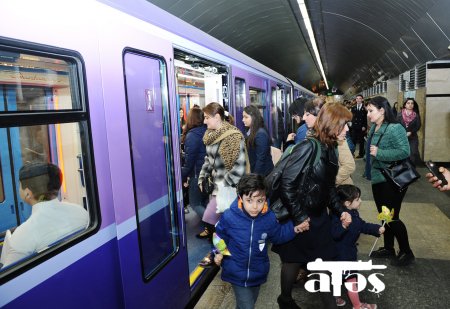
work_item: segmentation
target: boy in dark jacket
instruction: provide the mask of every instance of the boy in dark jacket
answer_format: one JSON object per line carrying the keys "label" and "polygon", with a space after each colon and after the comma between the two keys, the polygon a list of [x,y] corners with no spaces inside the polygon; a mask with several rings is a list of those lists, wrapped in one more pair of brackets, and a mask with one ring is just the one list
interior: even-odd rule
{"label": "boy in dark jacket", "polygon": [[[361,233],[372,235],[378,237],[383,234],[385,229],[380,225],[376,224],[366,223],[359,215],[358,209],[360,208],[361,202],[361,192],[359,188],[353,185],[341,185],[337,187],[337,193],[341,202],[349,211],[352,218],[352,222],[347,228],[343,226],[340,218],[336,215],[332,213],[332,236],[336,243],[338,255],[337,258],[338,261],[357,261],[357,241]],[[345,277],[345,282],[352,282],[352,289],[347,292],[354,308],[372,309],[376,309],[377,305],[373,304],[361,303],[359,297],[357,290],[357,282],[356,277],[348,273]],[[342,306],[346,304],[342,299],[338,298],[337,301],[338,306]]]}
{"label": "boy in dark jacket", "polygon": [[275,243],[282,243],[294,239],[295,233],[302,232],[310,227],[302,225],[294,227],[291,221],[282,225],[278,223],[274,213],[269,209],[266,201],[264,177],[256,174],[247,174],[242,177],[237,188],[239,198],[225,211],[216,226],[216,232],[226,243],[231,255],[224,258],[222,254],[216,254],[214,260],[217,265],[222,264],[222,280],[232,284],[235,295],[237,308],[254,308],[259,293],[260,285],[266,282],[269,270],[268,241]]}

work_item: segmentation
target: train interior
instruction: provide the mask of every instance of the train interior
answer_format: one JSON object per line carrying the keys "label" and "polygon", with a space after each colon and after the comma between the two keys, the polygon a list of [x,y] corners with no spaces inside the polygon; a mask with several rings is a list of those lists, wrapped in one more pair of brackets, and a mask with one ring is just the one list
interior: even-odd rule
{"label": "train interior", "polygon": [[[226,110],[229,110],[228,91],[228,87],[229,70],[227,66],[218,63],[178,49],[174,49],[175,61],[176,87],[176,97],[178,110],[183,110],[183,121],[179,118],[181,135],[183,130],[182,122],[186,123],[189,110],[195,107],[203,108],[208,102],[217,102],[223,105]],[[200,213],[189,206],[187,187],[183,187],[183,197],[185,208],[185,217],[188,253],[189,265],[189,272],[194,276],[191,280],[191,285],[196,281],[197,274],[201,273],[202,268],[197,268],[198,264],[211,250],[211,243],[206,239],[201,239],[196,237],[203,229]],[[180,151],[184,151],[182,143]],[[183,154],[180,156],[183,161]]]}

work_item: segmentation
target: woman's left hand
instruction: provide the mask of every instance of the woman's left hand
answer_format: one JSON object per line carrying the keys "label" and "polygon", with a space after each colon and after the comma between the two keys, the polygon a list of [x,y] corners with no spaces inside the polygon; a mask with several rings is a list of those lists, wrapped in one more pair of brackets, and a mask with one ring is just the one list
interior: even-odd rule
{"label": "woman's left hand", "polygon": [[370,148],[370,155],[371,155],[375,157],[376,157],[378,149],[378,147],[374,145],[371,145]]}

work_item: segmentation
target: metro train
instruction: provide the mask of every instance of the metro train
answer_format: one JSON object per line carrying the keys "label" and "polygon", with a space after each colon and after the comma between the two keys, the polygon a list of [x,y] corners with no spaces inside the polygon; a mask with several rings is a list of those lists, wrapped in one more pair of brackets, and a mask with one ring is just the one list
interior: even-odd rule
{"label": "metro train", "polygon": [[[2,267],[0,271],[0,308],[27,308],[37,305],[44,308],[181,308],[193,306],[219,269],[213,267],[206,270],[196,264],[211,249],[205,240],[201,245],[193,236],[198,225],[185,215],[181,191],[179,109],[189,110],[195,103],[201,107],[212,101],[221,103],[236,119],[236,125],[242,129],[242,109],[249,104],[257,105],[263,114],[274,145],[280,147],[285,133],[293,129],[287,110],[294,97],[313,97],[310,91],[145,1],[84,1],[73,2],[45,0],[41,1],[3,1],[0,23],[0,250],[8,230],[12,232],[30,217],[32,208],[19,195],[18,171],[27,162],[50,162],[59,166],[64,177],[58,199],[84,207],[89,212],[89,224],[86,229],[73,233],[22,259]],[[179,34],[165,30],[168,24],[179,29]]]}

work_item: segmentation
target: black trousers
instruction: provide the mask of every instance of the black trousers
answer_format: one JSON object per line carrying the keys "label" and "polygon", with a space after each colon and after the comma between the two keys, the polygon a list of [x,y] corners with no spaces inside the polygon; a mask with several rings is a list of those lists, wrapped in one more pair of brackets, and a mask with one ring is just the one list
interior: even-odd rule
{"label": "black trousers", "polygon": [[382,206],[387,206],[390,210],[394,209],[394,214],[393,221],[385,224],[384,243],[384,247],[390,249],[394,249],[394,238],[397,239],[400,251],[406,253],[411,253],[406,225],[399,219],[402,202],[407,190],[400,192],[394,188],[394,186],[387,182],[382,182],[384,183],[372,184],[372,190],[374,199],[378,212],[381,212]]}
{"label": "black trousers", "polygon": [[365,132],[360,128],[353,128],[352,130],[351,139],[355,146],[355,152],[357,144],[359,144],[359,156],[362,157],[364,156],[365,152],[365,139],[364,141]]}

